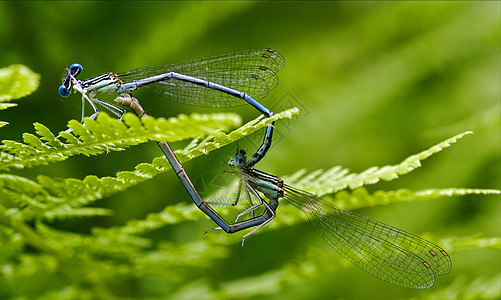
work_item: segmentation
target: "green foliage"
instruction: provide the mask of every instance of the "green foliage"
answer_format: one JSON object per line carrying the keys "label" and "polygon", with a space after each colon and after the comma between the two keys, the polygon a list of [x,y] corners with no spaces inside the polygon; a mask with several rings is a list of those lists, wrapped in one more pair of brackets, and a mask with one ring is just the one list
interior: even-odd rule
{"label": "green foliage", "polygon": [[[16,108],[1,111],[0,119],[12,124],[1,128],[3,144],[0,159],[0,299],[437,299],[499,299],[501,295],[501,204],[499,192],[501,177],[501,101],[500,2],[492,1],[353,2],[348,1],[270,2],[195,2],[127,1],[123,2],[6,1],[0,2],[0,67],[22,62],[43,76],[37,92],[25,97]],[[243,232],[230,235],[218,230],[203,234],[215,226],[192,202],[163,157],[154,143],[138,144],[154,138],[155,129],[143,137],[127,130],[137,125],[108,122],[126,141],[108,136],[105,116],[96,121],[96,128],[82,128],[84,135],[53,140],[71,117],[78,117],[79,97],[60,98],[56,90],[71,63],[83,64],[82,80],[108,71],[121,72],[144,66],[168,64],[251,47],[271,47],[282,52],[287,64],[279,73],[280,85],[261,102],[275,113],[296,105],[303,113],[290,120],[277,121],[273,147],[257,168],[286,178],[288,183],[322,195],[323,199],[345,209],[361,209],[360,213],[424,237],[446,248],[454,263],[450,274],[438,278],[433,289],[418,291],[392,286],[357,269],[325,244],[298,209],[281,202],[276,219],[240,244]],[[248,106],[217,110],[171,103],[143,88],[135,93],[150,116],[187,118],[183,129],[174,124],[163,135],[177,130],[172,139],[181,139],[193,124],[195,132],[173,146],[199,191],[218,184],[206,184],[204,175],[214,175],[218,179],[232,179],[234,175],[220,172],[235,149],[234,141],[249,152],[261,143],[263,128],[254,134],[223,134],[236,127],[237,115],[211,113],[236,112],[246,123],[258,114]],[[466,130],[475,131],[447,150],[422,160],[436,150],[422,150]],[[209,196],[203,199],[231,201],[235,187],[229,182]],[[230,222],[245,203],[240,207],[216,207]],[[6,95],[27,93],[31,84],[20,78],[20,89]],[[208,117],[206,129],[192,112]],[[17,85],[0,83],[1,94]],[[1,102],[0,107],[10,107],[13,102]],[[44,124],[32,129],[34,120]],[[85,131],[97,129],[95,137]]]}
{"label": "green foliage", "polygon": [[[23,65],[12,65],[8,67],[0,69],[0,111],[17,105],[14,103],[6,103],[6,102],[26,96],[34,92],[39,87],[40,75],[35,73],[25,66]],[[0,121],[0,128],[8,124],[7,122]]]}
{"label": "green foliage", "polygon": [[[151,266],[158,263],[157,256],[169,253],[170,257],[181,250],[187,263],[193,263],[193,254],[184,255],[193,249],[159,245],[151,251],[152,241],[136,235],[158,228],[159,219],[163,226],[191,219],[195,206],[185,207],[168,206],[163,213],[139,222],[131,221],[117,233],[116,229],[95,229],[90,236],[55,229],[47,223],[60,219],[73,219],[79,217],[94,217],[111,215],[113,210],[87,206],[93,202],[138,184],[170,169],[165,156],[153,160],[152,164],[142,163],[136,166],[135,171],[119,171],[116,177],[104,177],[88,176],[83,180],[71,178],[64,179],[39,176],[37,182],[11,174],[0,174],[0,195],[5,196],[0,203],[0,229],[2,240],[1,250],[3,263],[7,282],[4,287],[15,286],[19,277],[30,278],[36,274],[58,277],[63,276],[63,282],[60,292],[49,291],[47,295],[73,294],[73,288],[90,297],[109,298],[113,293],[107,285],[117,280],[116,266],[126,267],[118,278],[134,276],[135,271],[150,272]],[[73,120],[68,125],[72,132],[61,132],[60,136],[66,140],[65,144],[41,123],[34,124],[38,136],[27,133],[23,134],[24,143],[5,140],[0,148],[2,159],[0,169],[6,171],[13,167],[18,169],[51,164],[75,155],[97,155],[114,151],[121,151],[135,145],[151,140],[170,142],[193,138],[185,149],[176,152],[182,163],[236,141],[282,118],[288,118],[297,113],[298,109],[290,109],[266,119],[259,117],[226,135],[223,131],[240,124],[240,118],[233,114],[224,114],[180,116],[169,120],[148,118],[141,121],[132,114],[125,115],[123,123],[102,113],[96,120],[85,119],[85,126]],[[6,291],[3,296],[31,293],[25,290],[1,289]],[[36,254],[26,254],[27,246],[35,248]],[[26,264],[30,265],[29,275],[24,271]],[[166,263],[181,263],[180,259]],[[202,259],[204,250],[197,255]]]}
{"label": "green foliage", "polygon": [[[222,234],[208,235],[198,241],[184,243],[165,240],[155,242],[147,235],[165,227],[208,218],[193,205],[182,203],[167,206],[159,213],[149,213],[144,219],[130,220],[123,225],[105,228],[93,227],[89,235],[56,228],[52,224],[55,220],[88,217],[109,216],[115,212],[110,209],[88,206],[99,200],[132,187],[171,169],[165,157],[154,158],[153,163],[141,163],[132,171],[119,171],[115,177],[100,177],[89,175],[82,180],[38,176],[37,181],[6,173],[0,175],[0,190],[5,197],[0,204],[0,237],[2,242],[0,260],[3,265],[3,296],[38,295],[42,298],[107,298],[120,296],[122,291],[114,289],[125,281],[135,281],[148,278],[167,283],[183,282],[195,272],[209,269],[221,259],[229,255],[228,248],[240,239]],[[73,131],[60,133],[64,143],[42,124],[34,124],[37,135],[23,134],[24,143],[3,140],[1,170],[17,169],[52,164],[75,155],[98,155],[114,151],[120,151],[147,141],[195,139],[184,149],[176,152],[182,162],[186,162],[244,137],[282,118],[290,118],[298,109],[292,109],[265,119],[259,118],[227,134],[223,132],[239,123],[239,117],[229,114],[179,116],[168,120],[148,118],[143,121],[128,113],[122,123],[101,113],[96,120],[85,119],[85,126],[71,120],[69,126]],[[361,186],[376,183],[381,179],[392,180],[421,166],[420,162],[465,136],[465,132],[404,160],[399,165],[373,168],[359,174],[351,174],[345,169],[337,167],[325,171],[319,170],[306,175],[304,169],[286,178],[288,182],[322,195],[328,195],[348,187],[357,189],[350,193],[345,191],[336,194],[336,202],[343,203],[350,209],[415,199],[430,199],[442,196],[473,194],[499,194],[499,190],[445,189],[418,191],[403,190],[395,191],[379,191],[371,195]],[[287,265],[258,276],[226,281],[218,289],[197,281],[197,289],[213,298],[233,298],[252,295],[256,297],[270,295],[308,278],[315,278],[346,263],[337,259],[327,258],[330,254],[310,249],[303,262]],[[257,233],[272,231],[306,221],[301,213],[286,205],[281,207],[273,223]],[[42,290],[21,286],[20,281],[32,281],[43,275],[51,284]],[[189,295],[195,292],[189,284],[177,291],[180,298],[189,290]],[[463,244],[448,241],[452,249],[461,248]],[[488,243],[488,240],[476,238],[477,245]],[[467,247],[472,247],[472,239],[468,239]]]}
{"label": "green foliage", "polygon": [[236,115],[223,114],[210,116],[205,116],[194,114],[190,116],[182,116],[168,120],[162,119],[146,118],[143,123],[134,115],[130,113],[124,116],[124,122],[120,122],[104,114],[100,114],[96,120],[88,119],[84,120],[84,125],[74,120],[70,121],[68,127],[73,130],[73,134],[61,131],[60,135],[68,141],[64,145],[47,127],[38,123],[33,124],[38,136],[27,133],[23,134],[24,144],[14,141],[4,140],[0,146],[1,155],[0,170],[7,170],[12,167],[21,168],[48,164],[56,161],[60,161],[72,156],[81,154],[87,156],[96,155],[113,151],[121,151],[131,146],[143,143],[150,139],[159,141],[164,140],[170,142],[212,134],[217,135],[217,129],[226,130],[241,121]]}
{"label": "green foliage", "polygon": [[305,170],[301,170],[293,175],[287,180],[290,184],[306,190],[306,189],[320,196],[347,188],[354,189],[364,185],[374,184],[381,180],[390,181],[396,179],[400,175],[404,175],[421,166],[421,161],[429,157],[434,154],[439,152],[448,147],[467,134],[473,134],[469,131],[457,135],[438,144],[424,151],[409,157],[399,164],[392,166],[386,166],[381,168],[375,167],[370,168],[359,174],[348,174],[349,171],[338,166],[330,169],[326,171],[320,170],[304,175]]}
{"label": "green foliage", "polygon": [[[23,134],[24,143],[12,141],[4,141],[0,147],[1,155],[0,170],[7,170],[12,167],[21,168],[48,164],[62,160],[74,155],[96,155],[125,149],[151,140],[172,142],[190,138],[195,138],[185,150],[176,153],[182,163],[217,149],[254,132],[281,118],[290,117],[299,111],[296,109],[290,109],[266,119],[259,118],[226,135],[222,130],[227,130],[240,122],[239,117],[232,114],[200,115],[182,116],[168,120],[162,119],[146,118],[143,122],[131,114],[125,115],[123,123],[104,114],[100,114],[96,120],[85,119],[85,126],[74,120],[69,122],[69,128],[73,129],[72,133],[64,132],[59,134],[70,143],[63,143],[47,128],[38,122],[34,125],[39,137],[27,133]],[[79,208],[94,201],[126,189],[171,169],[165,157],[154,159],[152,164],[142,163],[136,166],[135,171],[126,171],[118,172],[116,177],[97,178],[96,176],[87,176],[83,181],[72,178],[62,179],[39,176],[37,182],[14,175],[0,175],[0,184],[5,194],[22,209],[19,216],[26,220],[45,218],[50,220],[65,217],[105,215],[111,213],[105,209]],[[200,141],[204,136],[208,137]]]}
{"label": "green foliage", "polygon": [[9,104],[3,103],[24,97],[34,92],[39,87],[40,75],[35,73],[25,66],[23,65],[12,65],[8,67],[0,69],[0,109],[4,109],[15,106],[17,104]]}

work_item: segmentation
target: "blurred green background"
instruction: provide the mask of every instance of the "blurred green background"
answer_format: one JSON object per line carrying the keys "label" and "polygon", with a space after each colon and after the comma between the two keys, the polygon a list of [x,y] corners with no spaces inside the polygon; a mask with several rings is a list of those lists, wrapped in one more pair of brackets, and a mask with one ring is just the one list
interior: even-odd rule
{"label": "blurred green background", "polygon": [[[76,95],[64,100],[56,92],[66,68],[76,61],[84,66],[83,79],[108,71],[121,72],[148,65],[159,65],[246,48],[267,47],[279,50],[286,59],[286,67],[279,73],[280,86],[261,102],[276,112],[296,105],[303,111],[301,115],[277,125],[273,148],[259,165],[259,169],[278,175],[290,174],[302,168],[313,170],[340,165],[358,173],[370,167],[398,163],[405,158],[467,129],[476,132],[452,147],[424,162],[423,167],[397,180],[370,186],[371,190],[415,189],[456,187],[501,188],[501,69],[501,3],[496,1],[456,2],[231,2],[182,2],[130,1],[89,2],[0,1],[0,67],[22,63],[42,76],[40,89],[19,102],[19,106],[3,113],[0,118],[11,123],[1,129],[1,139],[21,140],[22,132],[35,132],[31,123],[40,122],[56,132],[64,129],[68,120],[80,118],[80,99]],[[469,196],[442,199],[430,202],[411,202],[360,210],[363,214],[417,234],[429,233],[439,239],[480,234],[486,237],[501,237],[501,206],[499,196]],[[249,237],[243,249],[236,244],[229,247],[230,254],[206,272],[192,274],[192,280],[206,282],[214,286],[229,280],[259,275],[295,262],[311,251],[331,252],[333,259],[339,258],[316,234],[308,223]],[[425,298],[431,291],[415,291],[387,284],[349,265],[304,279],[301,285],[275,287],[274,299],[381,298]],[[117,211],[113,217],[66,222],[58,225],[76,232],[89,232],[91,227],[118,225],[160,210],[167,205],[191,201],[174,174],[168,173],[97,204]],[[81,178],[87,175],[109,176],[120,170],[131,170],[138,162],[148,162],[160,153],[152,142],[126,151],[95,157],[75,157],[50,166],[14,172],[33,179],[38,175]],[[494,276],[501,270],[501,257],[498,250],[463,250],[451,253],[454,266],[450,274],[438,279],[434,289]],[[142,104],[155,117],[168,117],[183,113],[237,112],[248,122],[259,114],[247,106],[223,110],[188,106],[169,102],[145,90],[135,96],[156,100]],[[231,145],[188,163],[185,168],[195,182],[204,175],[224,170],[226,161],[236,148]],[[174,226],[158,233],[154,238],[187,241],[207,238],[201,232],[214,226],[208,221]],[[160,282],[146,281],[136,286],[123,282],[136,297],[160,297],[187,289],[188,280],[167,286]],[[263,138],[261,131],[242,143],[243,148],[254,149]]]}

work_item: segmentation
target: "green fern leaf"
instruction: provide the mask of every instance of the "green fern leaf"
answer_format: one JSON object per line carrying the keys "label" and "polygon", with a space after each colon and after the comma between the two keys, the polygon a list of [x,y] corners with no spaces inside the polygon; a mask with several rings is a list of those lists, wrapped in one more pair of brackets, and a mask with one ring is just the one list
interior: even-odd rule
{"label": "green fern leaf", "polygon": [[[34,92],[39,87],[40,75],[32,71],[24,65],[12,65],[8,67],[0,69],[0,111],[18,105],[14,103],[7,103],[5,102],[24,97]],[[0,128],[8,124],[8,122],[0,121]]]}
{"label": "green fern leaf", "polygon": [[[134,171],[122,171],[117,173],[116,177],[108,177],[98,178],[95,176],[87,176],[83,180],[73,179],[56,179],[40,176],[38,182],[53,194],[65,199],[65,202],[77,203],[84,205],[101,198],[129,188],[155,176],[171,169],[170,165],[164,156],[153,159],[152,164],[142,163],[137,166]],[[207,154],[214,150],[222,147],[246,136],[264,127],[268,126],[271,122],[284,118],[289,118],[294,114],[298,113],[298,109],[291,109],[275,115],[269,118],[264,119],[260,117],[227,134],[219,132],[198,143],[196,142],[190,144],[186,150],[175,151],[176,155],[181,163],[188,161],[201,155]],[[161,138],[165,136],[158,136],[154,138]]]}
{"label": "green fern leaf", "polygon": [[[395,191],[379,191],[369,194],[365,188],[361,187],[351,191],[338,191],[333,199],[324,195],[324,201],[329,201],[338,207],[344,209],[356,209],[399,202],[418,200],[430,200],[446,196],[458,196],[474,194],[500,194],[500,190],[455,188],[443,189],[430,189],[419,191],[414,191],[406,189],[402,189]],[[179,208],[167,207],[163,212],[150,214],[145,220],[133,221],[125,226],[112,231],[116,234],[132,233],[141,235],[147,231],[157,229],[167,225],[188,220],[200,220],[206,217],[195,208],[189,205],[183,205]],[[325,185],[330,181],[335,182],[347,177],[348,171],[339,167],[335,167],[326,171],[318,170],[305,175],[304,169],[291,175],[282,177],[286,183],[295,186],[299,184],[304,188],[320,196],[326,191]],[[304,214],[292,206],[286,205],[279,206],[280,213],[275,217],[274,222],[259,231],[272,230],[306,221]],[[207,197],[206,201],[223,202],[219,195],[225,195],[232,194],[232,190],[226,186],[215,192],[213,196]],[[130,172],[120,172],[117,177],[127,180],[136,180],[140,178],[139,174]],[[428,150],[410,157],[423,157],[438,149],[436,145]],[[446,140],[447,144],[456,139],[459,135],[452,139]],[[323,183],[320,185],[316,184],[319,179]],[[444,143],[440,143],[440,147],[445,148]],[[136,168],[137,172],[141,165]]]}
{"label": "green fern leaf", "polygon": [[109,216],[113,215],[113,211],[108,209],[87,207],[85,208],[75,208],[68,205],[62,205],[55,209],[53,209],[43,213],[43,218],[49,221],[53,221],[57,219],[59,220],[64,219],[74,219],[78,217],[88,217],[105,216]]}
{"label": "green fern leaf", "polygon": [[3,103],[11,100],[24,97],[34,92],[39,87],[40,75],[32,71],[24,65],[12,65],[8,67],[0,69],[0,110],[17,105],[10,103]]}
{"label": "green fern leaf", "polygon": [[184,221],[202,219],[206,217],[195,205],[183,203],[179,203],[179,204],[167,206],[165,209],[158,213],[151,213],[143,220],[132,220],[127,222],[124,226],[114,227],[107,229],[95,229],[97,233],[109,236],[127,235],[132,234],[137,235],[142,234],[170,225],[176,224]]}
{"label": "green fern leaf", "polygon": [[431,200],[443,197],[447,197],[469,195],[491,195],[500,194],[501,190],[483,189],[448,188],[440,189],[429,189],[418,191],[414,191],[407,189],[401,189],[394,191],[385,191],[379,190],[370,195],[365,188],[361,187],[356,189],[351,192],[345,191],[336,192],[334,199],[324,195],[323,198],[333,202],[337,206],[342,209],[356,209],[375,206],[378,205],[384,205],[399,202],[405,202],[419,200]]}
{"label": "green fern leaf", "polygon": [[337,166],[326,171],[318,170],[306,175],[304,170],[301,170],[289,177],[284,177],[285,182],[290,182],[290,185],[313,192],[320,196],[338,191],[348,187],[352,189],[365,185],[377,183],[380,180],[390,181],[397,178],[400,175],[404,175],[421,166],[421,161],[446,148],[468,134],[472,134],[472,131],[467,131],[444,141],[424,151],[409,157],[397,165],[392,165],[381,167],[372,167],[359,174],[355,173],[349,174],[348,170]]}
{"label": "green fern leaf", "polygon": [[201,153],[191,152],[192,157],[207,153],[228,143],[243,137],[263,127],[268,126],[271,121],[287,117],[298,112],[293,109],[266,119],[259,118],[238,130],[227,135],[221,132],[235,126],[240,123],[240,118],[233,114],[221,114],[207,115],[193,114],[189,116],[182,115],[177,118],[164,119],[146,118],[142,123],[134,114],[125,114],[123,123],[105,114],[99,114],[96,120],[85,119],[85,126],[74,120],[70,121],[68,127],[73,129],[73,133],[61,132],[61,137],[65,138],[68,143],[62,144],[51,131],[41,124],[36,123],[35,128],[39,137],[27,133],[23,135],[24,143],[6,140],[0,146],[0,170],[7,170],[12,167],[21,168],[47,164],[63,160],[74,155],[96,155],[113,151],[120,151],[132,146],[151,140],[160,141],[164,140],[171,142],[191,138],[205,136],[213,136],[214,142],[204,142],[204,146],[195,148]]}
{"label": "green fern leaf", "polygon": [[[151,164],[140,163],[133,172],[126,171],[118,173],[116,177],[97,178],[96,176],[88,176],[83,180],[71,179],[55,179],[44,176],[38,176],[38,183],[18,176],[0,175],[0,188],[10,199],[15,204],[22,209],[20,213],[23,219],[29,220],[34,218],[51,220],[71,217],[100,216],[112,214],[109,210],[94,208],[82,207],[92,202],[142,182],[166,171],[171,170],[166,158],[155,158]],[[165,121],[148,118],[145,126],[135,117],[131,115],[126,118],[126,124],[132,126],[128,128],[121,123],[105,115],[96,121],[90,120],[89,126],[82,126],[78,123],[74,128],[81,133],[75,135],[81,143],[87,145],[109,143],[110,139],[106,134],[106,140],[95,142],[99,138],[88,136],[82,137],[90,132],[97,134],[103,126],[116,127],[112,132],[115,134],[114,139],[130,136],[130,131],[134,131],[133,135],[136,140],[144,139],[137,134],[145,135],[157,139],[163,139],[169,136],[173,139],[180,137],[171,133],[163,134],[166,125]],[[209,152],[237,139],[245,136],[263,127],[268,126],[270,122],[285,117],[289,117],[298,110],[290,110],[266,119],[258,118],[258,121],[252,121],[231,133],[232,138],[227,138],[228,135],[214,131],[219,137],[211,137],[199,143],[191,143],[189,152],[181,152],[184,161]],[[64,152],[69,148],[68,144],[61,144],[47,128],[40,124],[36,124],[37,132],[41,138],[28,134],[24,135],[25,144],[19,143],[26,153],[37,156],[39,152],[56,151]],[[197,115],[192,118],[184,116],[179,119],[168,121],[184,125],[178,128],[184,135],[189,136],[200,132],[196,130],[187,128],[186,122],[191,122],[194,118],[204,122],[198,122],[199,126],[209,126],[216,127],[228,120],[225,116],[219,115],[215,117]],[[204,127],[203,132],[212,132],[211,127]],[[124,147],[132,143],[128,143],[119,145]],[[116,143],[109,149],[116,149]],[[92,149],[84,153],[89,154]],[[180,210],[175,213],[180,215]]]}
{"label": "green fern leaf", "polygon": [[219,114],[208,116],[194,114],[190,116],[182,116],[168,120],[149,118],[143,123],[139,121],[137,117],[132,114],[127,114],[123,117],[125,122],[121,122],[104,114],[99,114],[97,120],[85,119],[85,126],[75,120],[71,120],[68,126],[73,129],[73,133],[62,132],[61,136],[66,139],[68,143],[64,144],[58,140],[51,131],[41,124],[35,123],[35,128],[39,136],[26,133],[23,136],[24,143],[6,140],[0,146],[0,170],[7,170],[12,167],[17,168],[32,167],[62,160],[74,155],[96,155],[113,151],[121,151],[131,146],[146,142],[150,139],[157,140],[177,141],[179,140],[212,134],[220,130],[226,130],[239,125],[239,117],[233,114]]}
{"label": "green fern leaf", "polygon": [[[497,195],[501,194],[501,190],[477,189],[462,189],[458,188],[440,189],[433,189],[417,191],[413,191],[408,189],[402,189],[395,191],[377,191],[371,194],[363,187],[350,191],[341,191],[336,193],[334,197],[326,195],[322,196],[322,201],[329,202],[339,208],[347,210],[352,210],[389,204],[393,203],[406,202],[418,200],[431,200],[443,197],[447,197],[469,195]],[[256,235],[271,230],[277,230],[280,228],[291,226],[295,224],[307,222],[306,216],[299,210],[295,207],[284,202],[278,207],[278,212],[272,222],[255,233]],[[228,193],[224,187],[223,192],[219,191],[215,193]]]}
{"label": "green fern leaf", "polygon": [[[411,171],[420,166],[421,161],[449,146],[470,132],[466,132],[455,136],[424,151],[405,159],[401,164],[393,166],[386,166],[381,168],[375,167],[369,169],[360,174],[349,174],[348,170],[337,166],[326,171],[318,170],[308,173],[303,169],[291,175],[281,177],[286,184],[309,191],[340,208],[345,209],[356,209],[398,202],[418,200],[429,200],[444,197],[468,195],[474,194],[483,195],[501,195],[501,190],[456,188],[440,189],[430,189],[419,191],[414,191],[406,189],[402,189],[395,191],[377,191],[371,195],[363,186],[350,191],[337,191],[342,188],[375,183],[381,179],[390,180]],[[286,205],[279,206],[280,213],[275,217],[274,222],[261,231],[278,228],[306,221],[305,216],[298,210],[292,206]],[[224,195],[229,193],[226,186],[214,193]],[[325,196],[336,191],[335,198]]]}
{"label": "green fern leaf", "polygon": [[112,211],[100,208],[79,208],[84,203],[77,203],[65,202],[63,198],[51,195],[50,189],[45,189],[43,185],[22,177],[4,174],[0,174],[0,189],[20,210],[15,209],[10,211],[23,219],[28,220],[36,218],[43,218],[49,220],[77,217],[104,216],[111,215]]}
{"label": "green fern leaf", "polygon": [[[110,285],[116,277],[134,278],[137,273],[170,282],[183,280],[205,268],[210,268],[221,259],[232,255],[227,245],[240,243],[241,235],[207,234],[202,240],[185,243],[161,241],[154,246],[153,241],[141,236],[164,227],[188,221],[207,219],[195,205],[182,203],[168,206],[158,213],[151,213],[143,219],[128,221],[125,225],[106,228],[93,228],[90,234],[79,234],[55,229],[42,222],[68,218],[109,215],[113,211],[87,206],[92,202],[142,182],[169,170],[170,166],[164,157],[157,157],[150,163],[138,164],[134,171],[124,171],[117,173],[116,177],[104,177],[88,176],[81,180],[69,178],[61,180],[39,175],[37,182],[13,175],[0,175],[0,189],[15,206],[9,209],[0,206],[0,213],[15,230],[0,225],[0,241],[5,241],[5,246],[0,246],[0,250],[5,249],[4,259],[18,258],[24,246],[12,236],[17,232],[35,248],[50,254],[24,256],[20,264],[10,263],[3,268],[29,279],[25,265],[32,263],[31,271],[46,274],[53,272],[50,266],[59,266],[73,281],[92,286],[93,294],[105,298],[112,294],[108,289],[88,281],[89,273]],[[303,170],[284,178],[287,184],[300,185],[305,189],[324,196],[324,201],[333,201],[340,207],[352,209],[415,199],[428,200],[438,197],[471,194],[500,194],[499,190],[473,189],[432,189],[417,191],[403,189],[396,191],[377,191],[370,195],[365,188],[359,187],[350,192],[346,191],[338,192],[332,200],[326,194],[331,193],[324,186],[331,184],[354,185],[348,179],[367,174],[379,174],[362,180],[363,185],[373,183],[373,178],[384,179],[391,173],[401,175],[415,168],[421,160],[441,150],[433,147],[428,150],[410,157],[399,165],[370,169],[361,174],[350,175],[347,170],[337,167],[325,171],[317,170],[308,174]],[[308,248],[308,253],[293,263],[272,270],[261,275],[230,280],[216,288],[209,285],[200,287],[213,295],[230,298],[251,294],[258,297],[270,295],[280,291],[280,286],[298,284],[309,278],[314,278],[338,268],[352,266],[339,256],[332,255],[332,251]],[[72,145],[107,145],[110,150],[128,147],[128,142],[124,145],[89,136],[87,130],[100,135],[108,134],[102,130],[104,126],[117,126],[109,117],[110,122],[98,120],[85,127],[76,122],[75,142],[62,143],[43,125],[35,124],[37,135],[24,134],[24,142],[19,145],[32,155],[57,149],[62,153]],[[273,120],[290,116],[294,111],[287,111],[268,119],[259,118],[228,134],[217,131],[203,139],[196,136],[186,148],[175,152],[183,162],[226,145],[268,125]],[[273,222],[255,233],[260,234],[307,220],[302,213],[291,205],[279,205],[279,212]],[[158,125],[154,119],[146,126],[135,117],[126,126],[112,129],[120,137],[130,134],[131,128],[151,139],[164,139],[166,135],[153,128]],[[459,239],[439,242],[450,249],[465,247],[500,249],[500,239],[466,238],[463,242]],[[24,220],[36,220],[34,229],[23,223]],[[90,148],[87,153],[98,152],[103,148]],[[189,286],[184,286],[177,294],[182,295]],[[44,264],[39,262],[43,255],[46,259]],[[64,271],[76,268],[79,272]],[[440,149],[446,148],[441,142]]]}

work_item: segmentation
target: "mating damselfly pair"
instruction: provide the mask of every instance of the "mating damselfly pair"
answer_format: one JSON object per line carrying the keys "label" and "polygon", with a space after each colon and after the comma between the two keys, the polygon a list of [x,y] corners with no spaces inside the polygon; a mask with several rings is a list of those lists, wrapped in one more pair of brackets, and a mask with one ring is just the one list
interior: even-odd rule
{"label": "mating damselfly pair", "polygon": [[[243,150],[239,150],[229,163],[233,173],[240,176],[240,185],[236,203],[241,194],[248,198],[250,207],[238,215],[250,217],[242,221],[226,222],[200,195],[167,142],[157,142],[196,205],[224,231],[230,233],[253,227],[251,231],[245,234],[242,240],[250,234],[272,221],[275,216],[280,200],[284,199],[305,213],[317,231],[330,246],[351,262],[374,276],[395,284],[412,288],[428,288],[434,284],[435,276],[447,274],[451,268],[451,260],[445,250],[424,239],[393,227],[349,211],[342,210],[310,193],[288,186],[278,177],[253,168],[265,155],[271,146],[273,131],[273,123],[267,127],[262,145],[248,161]],[[99,113],[98,106],[121,118],[125,112],[123,108],[96,98],[98,94],[105,93],[120,94],[116,99],[117,103],[130,108],[140,117],[147,115],[137,100],[129,94],[142,87],[151,86],[162,96],[185,104],[214,107],[228,107],[249,104],[268,117],[274,113],[258,101],[278,85],[277,73],[285,64],[281,54],[271,49],[253,49],[233,52],[202,59],[187,61],[181,64],[141,68],[121,74],[105,73],[86,80],[75,79],[84,69],[78,64],[71,65],[59,89],[61,95],[67,98],[73,90],[82,94],[82,121],[85,114],[84,110],[85,102],[89,103],[95,112],[89,117],[94,118]],[[258,199],[258,203],[254,205],[251,198]],[[257,216],[257,209],[265,207]]]}

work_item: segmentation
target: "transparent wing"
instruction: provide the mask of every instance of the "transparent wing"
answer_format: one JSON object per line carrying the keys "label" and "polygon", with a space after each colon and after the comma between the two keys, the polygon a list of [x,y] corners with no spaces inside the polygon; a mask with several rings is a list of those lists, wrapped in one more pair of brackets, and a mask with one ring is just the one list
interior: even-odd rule
{"label": "transparent wing", "polygon": [[312,224],[327,243],[344,257],[365,271],[383,280],[402,286],[419,289],[428,288],[434,284],[435,276],[447,274],[451,268],[451,260],[447,253],[440,247],[422,238],[386,224],[371,219],[352,212],[339,209],[311,194],[286,186],[286,199],[305,213]]}
{"label": "transparent wing", "polygon": [[[249,49],[222,54],[217,56],[186,61],[178,64],[140,68],[117,76],[124,82],[127,82],[169,72],[174,72],[202,79],[234,89],[247,94],[256,100],[262,99],[273,89],[278,85],[278,78],[276,74],[285,64],[283,56],[277,51],[270,49]],[[190,105],[216,107],[232,107],[246,104],[245,101],[221,92],[191,83],[174,79],[169,79],[151,85],[157,93],[171,100]]]}
{"label": "transparent wing", "polygon": [[[253,185],[259,184],[259,181],[255,178],[243,172],[231,170],[224,173],[230,173],[238,175],[240,179],[231,181],[229,184],[222,186],[206,198],[205,202],[212,206],[212,207],[217,206],[236,207],[236,216],[234,223],[240,222],[261,216],[266,213],[268,205],[265,204],[263,199]],[[265,218],[263,223],[267,223]]]}

